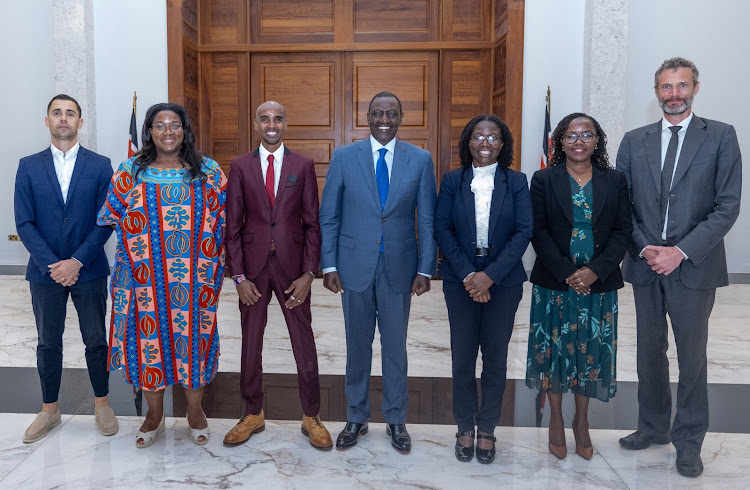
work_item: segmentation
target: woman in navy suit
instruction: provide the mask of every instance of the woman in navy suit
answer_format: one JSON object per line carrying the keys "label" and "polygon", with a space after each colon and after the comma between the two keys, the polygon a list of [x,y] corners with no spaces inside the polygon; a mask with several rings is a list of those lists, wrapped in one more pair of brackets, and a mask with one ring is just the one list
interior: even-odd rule
{"label": "woman in navy suit", "polygon": [[[461,167],[443,175],[434,220],[435,236],[443,255],[440,271],[450,322],[453,375],[453,410],[458,429],[455,453],[459,461],[469,462],[474,456],[474,429],[477,428],[476,456],[479,463],[491,463],[495,456],[494,429],[500,419],[502,400],[506,382],[507,350],[526,275],[521,259],[530,241],[533,230],[533,217],[526,175],[509,168],[513,158],[513,137],[506,124],[495,115],[482,115],[474,118],[464,128],[459,143]],[[482,402],[478,403],[475,374],[477,355],[481,347],[483,366],[481,378]]]}

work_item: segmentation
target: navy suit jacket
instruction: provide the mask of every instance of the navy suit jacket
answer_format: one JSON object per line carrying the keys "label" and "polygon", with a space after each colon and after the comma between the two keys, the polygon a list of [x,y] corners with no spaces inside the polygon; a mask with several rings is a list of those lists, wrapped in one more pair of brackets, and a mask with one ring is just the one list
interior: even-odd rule
{"label": "navy suit jacket", "polygon": [[372,283],[378,261],[381,235],[384,240],[384,260],[391,287],[397,293],[408,293],[417,272],[431,275],[435,273],[437,249],[433,236],[433,215],[436,197],[436,181],[430,152],[400,140],[396,140],[388,195],[385,208],[381,209],[375,174],[370,137],[364,140],[336,148],[332,155],[327,173],[320,209],[320,223],[322,235],[321,268],[336,267],[344,290],[362,292]]}
{"label": "navy suit jacket", "polygon": [[100,227],[96,225],[97,214],[104,201],[113,172],[110,159],[97,154],[80,146],[68,192],[67,203],[63,201],[60,185],[55,172],[53,157],[49,148],[39,153],[20,159],[16,177],[14,201],[16,229],[24,245],[31,255],[27,268],[26,279],[31,282],[54,283],[49,273],[49,264],[74,257],[83,264],[79,274],[79,281],[92,280],[109,274],[109,265],[104,249],[104,245],[112,232],[112,227]]}
{"label": "navy suit jacket", "polygon": [[[491,203],[488,239],[490,264],[483,271],[499,286],[506,287],[522,284],[527,278],[521,259],[527,248],[533,232],[533,215],[526,175],[520,172],[498,167],[495,174],[495,183]],[[461,282],[470,273],[477,270],[474,265],[476,254],[476,224],[474,195],[470,187],[474,175],[470,167],[463,167],[443,175],[435,213],[435,237],[444,257],[440,267],[440,275],[446,280]]]}

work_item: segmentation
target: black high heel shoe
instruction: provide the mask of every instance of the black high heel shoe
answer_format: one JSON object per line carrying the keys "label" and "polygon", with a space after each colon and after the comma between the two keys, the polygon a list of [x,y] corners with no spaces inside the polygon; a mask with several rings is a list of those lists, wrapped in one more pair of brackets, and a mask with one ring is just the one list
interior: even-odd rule
{"label": "black high heel shoe", "polygon": [[[462,462],[468,462],[472,460],[474,456],[474,439],[475,435],[474,431],[470,431],[460,432],[460,431],[456,433],[455,455],[458,460]],[[472,438],[471,446],[466,447],[459,444],[458,439],[463,436],[467,436]]]}
{"label": "black high heel shoe", "polygon": [[477,439],[483,439],[492,441],[494,443],[490,449],[482,449],[477,444],[476,451],[477,462],[484,464],[488,464],[494,461],[496,453],[495,444],[497,438],[492,435],[488,435],[477,433]]}

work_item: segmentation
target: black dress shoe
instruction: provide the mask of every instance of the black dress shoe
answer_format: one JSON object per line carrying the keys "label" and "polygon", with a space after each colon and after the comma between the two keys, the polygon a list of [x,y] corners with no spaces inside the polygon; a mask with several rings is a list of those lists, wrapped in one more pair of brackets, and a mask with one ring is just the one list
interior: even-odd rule
{"label": "black dress shoe", "polygon": [[490,449],[482,449],[477,444],[476,451],[477,462],[484,464],[488,464],[494,461],[496,453],[495,445],[496,437],[489,435],[478,433],[477,435],[477,439],[483,439],[490,440],[494,443]]}
{"label": "black dress shoe", "polygon": [[679,474],[686,477],[696,477],[703,473],[703,464],[699,453],[683,450],[677,450],[676,467]]}
{"label": "black dress shoe", "polygon": [[357,444],[359,436],[367,434],[368,430],[368,423],[360,424],[351,422],[347,422],[345,428],[341,431],[336,440],[336,447],[341,448],[349,447]]}
{"label": "black dress shoe", "polygon": [[411,450],[411,438],[406,429],[405,424],[387,424],[386,431],[387,435],[391,437],[392,446],[401,451],[408,452]]}
{"label": "black dress shoe", "polygon": [[630,450],[640,450],[648,448],[652,444],[667,444],[670,442],[670,438],[668,434],[657,436],[649,435],[641,431],[637,431],[627,436],[619,439],[619,444],[624,448]]}
{"label": "black dress shoe", "polygon": [[[458,460],[462,462],[468,462],[472,460],[474,456],[474,442],[475,433],[472,431],[459,432],[456,433],[455,455]],[[458,438],[463,436],[467,436],[472,438],[472,443],[470,447],[463,446],[458,442]]]}

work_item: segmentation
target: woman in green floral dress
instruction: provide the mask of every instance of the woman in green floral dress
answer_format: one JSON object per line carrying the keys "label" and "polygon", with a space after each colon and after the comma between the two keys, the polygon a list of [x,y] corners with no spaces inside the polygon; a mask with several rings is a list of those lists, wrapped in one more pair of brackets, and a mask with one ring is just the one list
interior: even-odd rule
{"label": "woman in green floral dress", "polygon": [[606,147],[606,134],[592,117],[577,112],[565,117],[552,134],[553,150],[549,168],[536,172],[531,181],[531,193],[534,216],[534,234],[532,241],[537,256],[531,276],[532,290],[526,385],[547,393],[550,401],[549,451],[560,459],[567,454],[561,408],[563,392],[574,392],[576,410],[573,422],[573,432],[576,442],[576,453],[587,459],[592,458],[593,450],[589,434],[587,414],[590,397],[608,401],[616,391],[617,290],[624,285],[619,267],[629,244],[632,228],[628,190],[624,174],[610,167]]}

